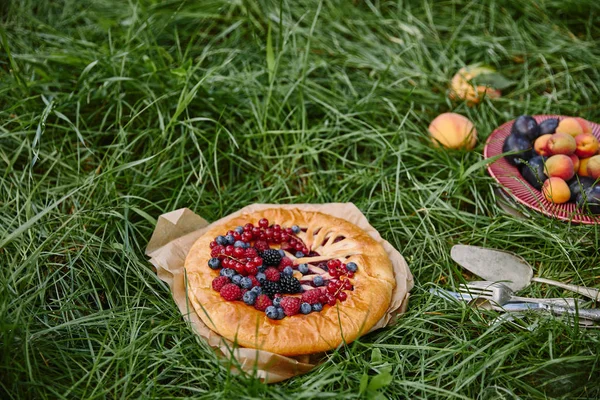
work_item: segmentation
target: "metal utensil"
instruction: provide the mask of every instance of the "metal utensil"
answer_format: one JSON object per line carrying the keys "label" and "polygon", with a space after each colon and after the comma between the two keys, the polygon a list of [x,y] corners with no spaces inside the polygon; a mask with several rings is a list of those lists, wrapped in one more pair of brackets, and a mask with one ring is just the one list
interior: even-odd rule
{"label": "metal utensil", "polygon": [[574,307],[578,306],[577,300],[573,298],[535,298],[515,296],[513,290],[504,284],[499,282],[481,281],[473,281],[459,286],[459,291],[464,294],[468,294],[473,297],[477,297],[489,299],[493,301],[499,305],[503,305],[510,302],[535,302],[570,307]]}
{"label": "metal utensil", "polygon": [[500,281],[516,292],[526,287],[533,281],[556,286],[583,295],[596,301],[600,301],[600,290],[583,286],[567,284],[543,278],[533,277],[533,269],[525,260],[515,254],[504,251],[489,249],[476,246],[464,245],[454,245],[451,250],[451,258],[464,268],[484,279],[488,281]]}

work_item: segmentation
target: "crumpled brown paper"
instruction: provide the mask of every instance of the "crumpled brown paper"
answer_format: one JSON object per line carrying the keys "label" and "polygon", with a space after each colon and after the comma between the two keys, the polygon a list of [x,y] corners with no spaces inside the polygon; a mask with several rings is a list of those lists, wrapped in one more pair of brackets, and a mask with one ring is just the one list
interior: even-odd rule
{"label": "crumpled brown paper", "polygon": [[[160,216],[146,251],[151,263],[155,266],[158,277],[169,285],[174,299],[184,317],[191,325],[194,331],[220,354],[228,358],[233,357],[232,372],[244,371],[257,377],[268,383],[275,383],[308,372],[319,362],[324,354],[316,354],[308,356],[287,357],[261,350],[235,347],[232,343],[211,330],[205,325],[187,299],[184,263],[188,252],[194,243],[209,227],[210,223],[185,207]],[[316,211],[328,214],[351,222],[363,229],[382,245],[392,261],[396,280],[396,287],[392,295],[392,301],[385,315],[369,332],[393,323],[398,316],[406,311],[408,302],[409,292],[413,285],[412,275],[402,255],[380,236],[357,207],[351,203],[331,203],[327,204],[297,204],[291,205],[253,204],[215,222],[217,224],[245,213],[249,213],[269,208],[300,209],[306,211]]]}

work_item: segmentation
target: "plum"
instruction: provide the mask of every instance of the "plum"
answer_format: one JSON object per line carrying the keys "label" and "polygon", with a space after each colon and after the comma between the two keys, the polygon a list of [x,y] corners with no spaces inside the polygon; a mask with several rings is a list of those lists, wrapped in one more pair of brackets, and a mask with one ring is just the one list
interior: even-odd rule
{"label": "plum", "polygon": [[505,159],[512,165],[517,166],[522,165],[526,161],[533,157],[534,153],[532,150],[532,145],[531,141],[522,136],[518,135],[511,134],[506,138],[502,149],[503,153],[512,152],[516,152],[515,154],[505,155]]}
{"label": "plum", "polygon": [[595,180],[591,178],[587,177],[583,177],[575,175],[573,178],[567,181],[569,188],[571,192],[571,196],[570,201],[576,201],[578,195],[582,192],[591,188],[594,184]]}
{"label": "plum", "polygon": [[538,190],[542,189],[542,185],[546,178],[547,178],[544,172],[544,168],[547,157],[536,155],[528,161],[524,163],[520,166],[520,170],[521,174],[525,180]]}
{"label": "plum", "polygon": [[549,119],[545,120],[539,124],[540,135],[548,134],[552,134],[555,133],[557,126],[558,128],[559,121],[557,118],[555,119]]}
{"label": "plum", "polygon": [[515,121],[511,129],[511,134],[517,135],[525,138],[532,142],[538,137],[540,136],[540,129],[537,123],[533,117],[526,115],[520,115]]}
{"label": "plum", "polygon": [[600,185],[595,185],[580,193],[577,197],[577,205],[584,210],[588,211],[593,214],[600,214]]}

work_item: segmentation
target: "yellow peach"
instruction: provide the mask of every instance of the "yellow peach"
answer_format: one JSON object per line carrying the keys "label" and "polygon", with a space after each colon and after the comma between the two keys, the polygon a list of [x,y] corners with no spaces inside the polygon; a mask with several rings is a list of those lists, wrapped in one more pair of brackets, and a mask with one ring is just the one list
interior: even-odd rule
{"label": "yellow peach", "polygon": [[501,93],[496,89],[482,85],[474,86],[471,80],[482,74],[487,74],[495,72],[493,69],[485,67],[472,66],[462,68],[456,73],[452,79],[449,95],[451,99],[455,99],[466,100],[468,106],[472,106],[479,103],[483,97],[488,97],[493,99],[500,97]]}
{"label": "yellow peach", "polygon": [[548,148],[547,147],[548,141],[552,136],[552,134],[545,134],[540,136],[535,140],[534,144],[534,148],[535,152],[539,155],[546,156],[550,156],[551,154]]}
{"label": "yellow peach", "polygon": [[557,154],[550,157],[546,160],[545,164],[545,168],[544,173],[549,177],[557,177],[561,178],[566,181],[572,178],[575,174],[573,162],[569,156],[561,154]]}
{"label": "yellow peach", "polygon": [[594,179],[596,179],[600,178],[600,155],[596,155],[594,156],[589,158],[589,160],[587,164],[587,170],[588,176]]}
{"label": "yellow peach", "polygon": [[574,137],[582,133],[583,133],[583,129],[577,118],[567,117],[559,122],[559,124],[555,131],[558,133],[565,133],[570,135]]}
{"label": "yellow peach", "polygon": [[573,162],[573,166],[574,174],[575,174],[578,172],[580,164],[580,160],[578,156],[576,154],[572,154],[568,156],[571,160]]}
{"label": "yellow peach", "polygon": [[575,139],[576,143],[576,147],[575,154],[578,156],[583,158],[590,157],[596,154],[600,146],[599,142],[594,135],[587,133],[583,133],[576,136]]}
{"label": "yellow peach", "polygon": [[549,139],[547,143],[547,147],[551,154],[562,154],[569,155],[574,153],[577,147],[576,142],[574,137],[566,133],[554,133]]}
{"label": "yellow peach", "polygon": [[563,179],[556,177],[552,177],[547,179],[544,183],[542,187],[542,192],[545,198],[549,201],[556,204],[561,204],[569,201],[571,195],[569,187],[567,183]]}
{"label": "yellow peach", "polygon": [[583,133],[591,134],[592,133],[592,129],[590,123],[586,120],[580,117],[575,117],[575,118],[578,122],[582,128]]}
{"label": "yellow peach", "polygon": [[462,115],[454,113],[443,113],[436,117],[429,126],[429,132],[433,142],[436,147],[440,145],[447,148],[454,149],[464,148],[470,150],[475,146],[477,138],[477,132],[472,122]]}
{"label": "yellow peach", "polygon": [[578,175],[584,177],[588,177],[589,175],[587,171],[587,165],[591,157],[587,157],[589,158],[580,158],[579,168],[577,172]]}

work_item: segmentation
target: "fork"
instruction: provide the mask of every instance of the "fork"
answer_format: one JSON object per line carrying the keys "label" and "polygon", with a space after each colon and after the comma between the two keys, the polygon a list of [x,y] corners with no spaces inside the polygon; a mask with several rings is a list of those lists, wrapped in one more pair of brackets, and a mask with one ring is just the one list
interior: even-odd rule
{"label": "fork", "polygon": [[[595,321],[600,321],[600,309],[589,309],[579,308],[575,299],[571,298],[548,298],[544,299],[532,298],[524,298],[512,295],[514,292],[504,284],[497,282],[479,281],[469,282],[467,285],[461,284],[459,288],[459,292],[468,294],[474,298],[482,298],[490,300],[500,306],[505,305],[510,302],[517,301],[531,303],[538,303],[537,310],[550,311],[557,314],[574,314],[576,306],[579,317]],[[530,309],[536,309],[535,306]]]}
{"label": "fork", "polygon": [[577,300],[573,298],[534,298],[515,296],[514,291],[507,286],[499,282],[483,281],[473,281],[459,286],[459,292],[469,294],[473,297],[485,298],[491,300],[499,305],[503,305],[509,302],[532,302],[571,307],[575,307],[577,304]]}

